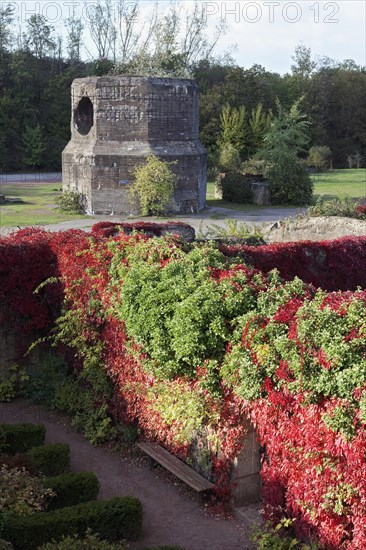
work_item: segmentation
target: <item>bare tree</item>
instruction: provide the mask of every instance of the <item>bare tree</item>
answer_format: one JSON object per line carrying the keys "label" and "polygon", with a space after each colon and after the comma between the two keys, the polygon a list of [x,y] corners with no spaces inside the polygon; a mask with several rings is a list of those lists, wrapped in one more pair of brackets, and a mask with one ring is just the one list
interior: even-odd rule
{"label": "bare tree", "polygon": [[67,30],[67,49],[68,57],[71,62],[79,61],[81,57],[80,53],[81,49],[83,28],[84,28],[82,22],[80,18],[76,18],[73,13],[73,16],[68,18],[65,23]]}
{"label": "bare tree", "polygon": [[146,51],[151,40],[158,22],[158,5],[156,2],[148,17],[143,20],[138,0],[134,2],[126,2],[126,0],[120,0],[117,4],[117,27],[118,31],[117,35],[118,47],[118,60],[121,65],[125,65],[139,52]]}
{"label": "bare tree", "polygon": [[[119,72],[128,63],[128,70],[132,72],[145,75],[152,74],[163,76],[182,76],[187,77],[191,76],[193,63],[199,59],[210,57],[220,37],[225,31],[225,25],[221,23],[217,26],[212,36],[208,38],[207,17],[204,5],[196,0],[192,11],[182,15],[183,10],[181,2],[170,3],[169,10],[165,15],[161,15],[156,7],[147,32],[144,38],[144,42],[131,38],[129,44],[134,46],[121,58],[125,60],[116,66],[115,72]],[[135,36],[130,28],[130,37]]]}
{"label": "bare tree", "polygon": [[47,20],[43,15],[33,14],[27,23],[27,32],[23,34],[23,39],[25,47],[38,58],[41,58],[54,52],[56,47],[56,44],[54,36],[54,27],[47,24]]}
{"label": "bare tree", "polygon": [[114,12],[114,2],[111,0],[97,0],[97,3],[89,6],[87,10],[88,18],[88,25],[91,38],[96,48],[98,59],[105,59],[112,58],[114,62],[116,59],[116,42],[117,38],[116,23]]}
{"label": "bare tree", "polygon": [[14,7],[9,4],[0,7],[0,52],[5,50],[11,47],[13,41],[13,37],[11,27],[13,21],[14,11]]}

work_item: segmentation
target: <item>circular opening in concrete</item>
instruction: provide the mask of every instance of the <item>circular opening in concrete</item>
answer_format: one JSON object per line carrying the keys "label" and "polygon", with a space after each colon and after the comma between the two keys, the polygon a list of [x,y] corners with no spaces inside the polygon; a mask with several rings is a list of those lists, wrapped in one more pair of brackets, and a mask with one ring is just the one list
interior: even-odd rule
{"label": "circular opening in concrete", "polygon": [[76,127],[78,131],[81,135],[87,135],[93,125],[93,105],[89,97],[83,97],[79,102],[77,107],[74,113],[74,120]]}

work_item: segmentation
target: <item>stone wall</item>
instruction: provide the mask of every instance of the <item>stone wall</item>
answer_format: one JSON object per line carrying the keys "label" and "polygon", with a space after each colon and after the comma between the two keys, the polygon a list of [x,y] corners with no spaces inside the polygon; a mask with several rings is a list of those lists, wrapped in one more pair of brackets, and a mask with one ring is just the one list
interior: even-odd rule
{"label": "stone wall", "polygon": [[350,236],[362,236],[366,235],[366,221],[343,217],[300,217],[292,219],[280,221],[267,228],[264,234],[265,241],[269,243],[280,242],[294,242],[308,240],[313,241],[334,240],[341,237]]}
{"label": "stone wall", "polygon": [[127,190],[133,179],[133,170],[136,166],[144,164],[150,151],[167,162],[173,162],[172,169],[178,176],[178,183],[169,209],[173,212],[198,212],[206,205],[206,152],[199,139],[198,86],[193,80],[120,76],[108,76],[77,79],[72,84],[72,115],[71,126],[72,138],[62,154],[63,189],[79,191],[83,195],[86,211],[95,214],[135,214],[133,206],[129,203]]}

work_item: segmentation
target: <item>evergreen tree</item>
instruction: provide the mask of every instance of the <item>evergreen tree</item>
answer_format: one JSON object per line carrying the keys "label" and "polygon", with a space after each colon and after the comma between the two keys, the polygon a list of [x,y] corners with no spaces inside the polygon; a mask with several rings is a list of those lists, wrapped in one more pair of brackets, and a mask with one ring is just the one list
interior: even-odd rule
{"label": "evergreen tree", "polygon": [[257,155],[259,159],[265,161],[265,174],[270,183],[272,203],[279,204],[303,205],[311,203],[313,184],[299,155],[305,152],[308,141],[308,129],[309,123],[299,109],[300,100],[294,104],[289,111],[284,110],[277,100],[277,115],[273,120],[270,128],[264,140],[263,146]]}
{"label": "evergreen tree", "polygon": [[25,164],[33,168],[38,168],[42,166],[43,154],[46,148],[44,139],[41,127],[40,127],[39,123],[34,127],[27,125],[23,134],[23,141],[25,153],[24,160]]}

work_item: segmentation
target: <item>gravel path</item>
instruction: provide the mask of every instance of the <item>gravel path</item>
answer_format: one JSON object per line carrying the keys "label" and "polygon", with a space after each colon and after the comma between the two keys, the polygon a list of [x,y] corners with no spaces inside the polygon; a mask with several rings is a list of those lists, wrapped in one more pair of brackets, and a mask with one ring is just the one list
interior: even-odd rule
{"label": "gravel path", "polygon": [[254,547],[249,541],[250,528],[252,524],[259,521],[258,505],[240,509],[235,515],[235,519],[228,520],[208,514],[205,510],[182,485],[156,470],[150,470],[143,459],[111,450],[106,447],[94,447],[79,433],[75,432],[66,416],[33,404],[26,400],[19,399],[9,403],[0,403],[0,423],[32,422],[43,423],[47,429],[46,443],[65,442],[70,443],[71,453],[71,471],[94,471],[101,485],[100,498],[107,499],[114,496],[133,495],[142,500],[144,511],[144,536],[142,541],[128,544],[129,550],[140,550],[146,546],[175,544],[183,546],[187,550],[249,550]]}

